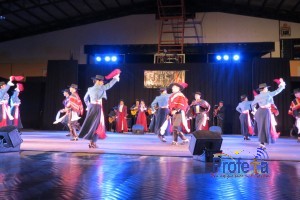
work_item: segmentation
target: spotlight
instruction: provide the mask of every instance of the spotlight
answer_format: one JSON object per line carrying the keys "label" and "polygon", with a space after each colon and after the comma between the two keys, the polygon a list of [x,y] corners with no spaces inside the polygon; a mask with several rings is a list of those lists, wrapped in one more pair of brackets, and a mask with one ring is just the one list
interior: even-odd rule
{"label": "spotlight", "polygon": [[240,58],[240,56],[236,54],[233,56],[233,60],[238,61]]}
{"label": "spotlight", "polygon": [[116,62],[117,60],[117,56],[112,56],[111,59],[112,62]]}
{"label": "spotlight", "polygon": [[101,61],[101,57],[99,56],[97,56],[96,59],[97,62],[100,62]]}
{"label": "spotlight", "polygon": [[105,61],[108,62],[112,59],[108,56],[105,56]]}
{"label": "spotlight", "polygon": [[228,55],[224,55],[223,58],[226,62],[227,61],[229,60],[229,56]]}
{"label": "spotlight", "polygon": [[219,62],[222,58],[220,55],[217,55],[216,58]]}

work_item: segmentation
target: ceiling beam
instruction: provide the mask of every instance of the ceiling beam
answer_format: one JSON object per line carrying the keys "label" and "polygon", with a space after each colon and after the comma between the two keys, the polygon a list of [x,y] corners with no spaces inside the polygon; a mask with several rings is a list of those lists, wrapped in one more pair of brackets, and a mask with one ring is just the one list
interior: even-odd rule
{"label": "ceiling beam", "polygon": [[72,2],[67,0],[66,2],[77,12],[80,13],[78,14],[82,16],[83,15],[81,11],[72,3],[70,3]]}

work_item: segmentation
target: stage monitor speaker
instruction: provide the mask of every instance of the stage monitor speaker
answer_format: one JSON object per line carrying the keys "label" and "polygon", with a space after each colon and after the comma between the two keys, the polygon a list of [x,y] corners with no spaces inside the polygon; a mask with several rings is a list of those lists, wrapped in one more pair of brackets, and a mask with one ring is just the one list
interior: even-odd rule
{"label": "stage monitor speaker", "polygon": [[132,129],[132,133],[135,134],[144,134],[144,127],[143,126],[139,124],[134,124],[136,125],[133,125]]}
{"label": "stage monitor speaker", "polygon": [[6,152],[15,151],[19,151],[20,149],[20,145],[23,141],[20,136],[20,133],[16,127],[12,126],[6,126],[0,128],[0,152]]}
{"label": "stage monitor speaker", "polygon": [[221,147],[223,139],[222,138],[220,133],[206,130],[200,130],[192,133],[191,141],[190,142],[189,149],[193,156],[194,155],[200,155],[204,156],[204,160],[210,162],[212,161],[213,154],[216,153],[221,152]]}

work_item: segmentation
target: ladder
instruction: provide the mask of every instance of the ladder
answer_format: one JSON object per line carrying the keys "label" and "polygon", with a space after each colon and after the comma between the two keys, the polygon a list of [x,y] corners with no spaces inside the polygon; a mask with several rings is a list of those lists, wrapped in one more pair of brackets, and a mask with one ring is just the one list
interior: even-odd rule
{"label": "ladder", "polygon": [[202,22],[195,20],[195,16],[190,14],[186,13],[185,7],[184,0],[157,0],[158,10],[158,15],[160,22],[159,35],[158,40],[158,54],[166,53],[171,54],[184,54],[184,44],[187,43],[198,43],[196,44],[202,43],[203,35]]}

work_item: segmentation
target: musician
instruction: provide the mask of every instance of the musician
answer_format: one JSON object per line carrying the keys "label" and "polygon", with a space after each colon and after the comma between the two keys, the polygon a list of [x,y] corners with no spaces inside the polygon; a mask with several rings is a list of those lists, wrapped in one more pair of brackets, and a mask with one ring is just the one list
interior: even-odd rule
{"label": "musician", "polygon": [[[165,135],[165,129],[161,129],[162,126],[167,119],[169,112],[168,104],[169,98],[172,95],[167,93],[167,88],[160,88],[160,95],[155,98],[151,104],[152,111],[154,112],[156,117],[155,120],[154,130],[155,134],[157,134],[159,138],[162,142],[166,142]],[[157,108],[158,106],[158,110]]]}
{"label": "musician", "polygon": [[274,144],[275,140],[279,137],[279,135],[274,128],[275,128],[274,124],[272,124],[271,110],[271,106],[274,102],[273,97],[280,93],[285,87],[286,83],[280,77],[278,87],[279,88],[274,91],[270,92],[266,83],[259,84],[259,88],[257,89],[261,92],[256,96],[255,96],[254,100],[251,104],[251,105],[254,110],[256,105],[260,106],[259,107],[255,113],[255,119],[257,124],[258,136],[260,144],[260,148],[266,149],[265,145],[265,143],[269,144],[270,142]]}
{"label": "musician", "polygon": [[109,122],[108,126],[108,130],[112,131],[110,132],[115,132],[116,130],[116,119],[117,111],[118,107],[116,106],[117,107],[113,107],[110,111],[108,115],[108,122]]}
{"label": "musician", "polygon": [[71,84],[70,88],[69,88],[71,95],[69,96],[69,100],[66,107],[67,107],[68,111],[67,110],[68,122],[68,126],[70,133],[70,134],[72,137],[71,141],[76,141],[78,140],[78,136],[76,130],[77,125],[78,123],[78,119],[80,119],[79,115],[83,115],[83,107],[82,102],[77,92],[78,88],[79,87],[75,84]]}
{"label": "musician", "polygon": [[137,117],[136,122],[136,124],[142,125],[144,127],[144,131],[147,132],[148,130],[147,123],[147,119],[146,114],[147,108],[145,104],[144,100],[141,99],[140,101],[140,105],[139,105]]}
{"label": "musician", "polygon": [[14,126],[20,129],[23,128],[23,127],[20,116],[20,108],[21,100],[19,99],[19,95],[24,89],[23,84],[19,83],[17,83],[17,86],[14,91],[12,96],[11,97],[10,101],[11,109],[11,114],[14,118],[13,123]]}
{"label": "musician", "polygon": [[191,132],[187,125],[187,120],[185,116],[185,113],[188,107],[188,100],[181,91],[188,86],[187,85],[186,83],[171,83],[169,87],[170,88],[172,89],[172,93],[170,97],[169,98],[169,103],[168,101],[170,111],[172,116],[172,120],[173,140],[172,145],[178,145],[178,135],[182,140],[182,144],[185,144],[189,142],[189,141],[183,134],[181,125],[183,125],[187,132]]}
{"label": "musician", "polygon": [[195,98],[191,104],[190,106],[190,110],[189,110],[191,114],[189,114],[189,117],[194,117],[195,119],[195,129],[196,131],[200,130],[204,130],[207,124],[208,117],[207,114],[210,110],[210,104],[206,101],[202,99],[201,98],[201,92],[197,91],[199,92],[195,92],[194,96]]}
{"label": "musician", "polygon": [[213,126],[217,126],[217,117],[218,109],[218,105],[214,105],[213,116]]}
{"label": "musician", "polygon": [[122,133],[124,132],[128,132],[127,119],[127,115],[128,115],[127,111],[127,107],[128,106],[124,105],[124,101],[121,99],[119,103],[118,107],[116,111],[116,132]]}
{"label": "musician", "polygon": [[132,125],[136,124],[137,115],[140,103],[139,99],[136,99],[135,104],[132,105],[130,109],[132,118]]}
{"label": "musician", "polygon": [[288,114],[292,115],[295,119],[295,125],[297,128],[298,137],[297,142],[300,142],[300,88],[295,88],[293,92],[294,92],[295,99],[291,102],[289,112],[288,110]]}
{"label": "musician", "polygon": [[9,96],[7,92],[11,86],[15,86],[14,85],[12,82],[13,78],[11,77],[10,76],[10,80],[7,84],[4,82],[0,82],[0,127],[4,127],[5,126],[10,125],[10,122],[13,118],[10,113],[10,110],[8,104]]}
{"label": "musician", "polygon": [[223,101],[219,101],[217,111],[216,109],[217,115],[216,114],[217,118],[217,127],[218,125],[221,129],[223,133],[223,128],[225,116],[225,109]]}
{"label": "musician", "polygon": [[245,95],[241,95],[241,101],[236,108],[236,110],[240,113],[239,120],[240,118],[241,129],[241,133],[244,137],[244,140],[250,140],[249,136],[254,134],[252,122],[250,117],[251,105],[252,101],[248,101],[248,99],[247,95],[243,94]]}

